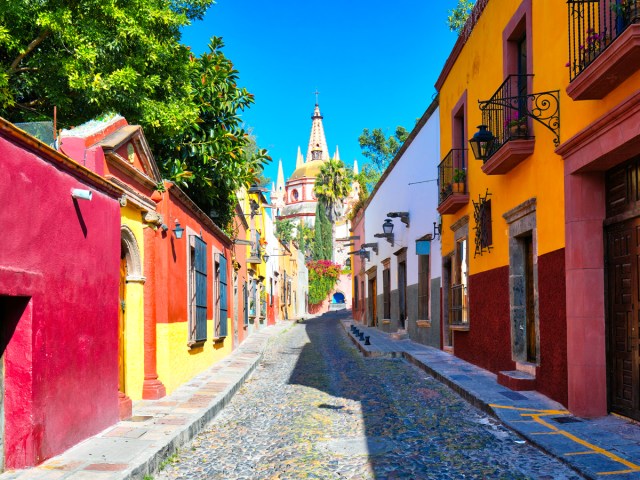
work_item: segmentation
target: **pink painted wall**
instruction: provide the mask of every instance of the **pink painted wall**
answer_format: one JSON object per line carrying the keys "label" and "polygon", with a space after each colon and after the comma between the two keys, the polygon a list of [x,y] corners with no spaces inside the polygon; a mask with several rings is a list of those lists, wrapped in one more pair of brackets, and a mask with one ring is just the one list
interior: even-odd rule
{"label": "pink painted wall", "polygon": [[[18,468],[37,464],[103,429],[118,420],[118,360],[117,356],[118,288],[120,245],[120,213],[115,191],[108,195],[99,182],[88,179],[83,172],[74,172],[49,150],[24,146],[4,127],[0,133],[0,219],[3,237],[0,253],[0,318],[4,316],[0,333],[5,363],[5,460],[7,468]],[[93,201],[73,201],[70,194],[72,187],[93,190]]]}

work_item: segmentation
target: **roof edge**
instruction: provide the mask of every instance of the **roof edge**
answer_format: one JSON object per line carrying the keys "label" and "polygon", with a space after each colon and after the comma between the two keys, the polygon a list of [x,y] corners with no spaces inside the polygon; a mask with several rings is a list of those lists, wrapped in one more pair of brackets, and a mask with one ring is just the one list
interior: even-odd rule
{"label": "roof edge", "polygon": [[438,78],[435,84],[435,88],[439,92],[441,88],[448,76],[459,55],[470,36],[474,28],[481,16],[489,0],[477,0],[462,30],[459,35],[457,40],[449,56],[446,61]]}

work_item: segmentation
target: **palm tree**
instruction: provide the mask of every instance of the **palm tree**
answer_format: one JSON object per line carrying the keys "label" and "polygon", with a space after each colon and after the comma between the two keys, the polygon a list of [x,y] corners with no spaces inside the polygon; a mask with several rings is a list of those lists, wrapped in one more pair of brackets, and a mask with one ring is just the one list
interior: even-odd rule
{"label": "palm tree", "polygon": [[333,224],[343,213],[343,200],[350,194],[353,178],[353,172],[347,168],[341,160],[327,160],[321,167],[314,186],[314,192],[319,201],[326,205],[329,219]]}

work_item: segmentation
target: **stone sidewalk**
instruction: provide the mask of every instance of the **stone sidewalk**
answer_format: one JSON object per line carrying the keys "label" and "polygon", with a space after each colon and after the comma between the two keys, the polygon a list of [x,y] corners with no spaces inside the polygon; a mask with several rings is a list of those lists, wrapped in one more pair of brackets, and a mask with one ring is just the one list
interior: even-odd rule
{"label": "stone sidewalk", "polygon": [[403,357],[451,388],[473,405],[496,418],[527,441],[560,460],[585,477],[590,478],[640,479],[640,426],[636,423],[614,415],[596,419],[575,418],[560,404],[535,391],[513,391],[498,384],[497,376],[441,350],[419,344],[407,339],[395,339],[377,329],[364,327],[356,324],[357,328],[370,338],[371,345],[367,345],[349,330],[353,320],[344,320],[342,324],[350,338],[366,357]]}
{"label": "stone sidewalk", "polygon": [[162,399],[141,401],[134,404],[133,417],[126,421],[122,421],[34,468],[16,471],[8,471],[0,475],[0,480],[26,479],[57,480],[107,480],[140,479],[158,470],[161,464],[179,448],[194,437],[218,412],[224,408],[261,360],[269,338],[284,331],[292,326],[293,322],[281,322],[274,326],[267,327],[253,334],[230,355]]}

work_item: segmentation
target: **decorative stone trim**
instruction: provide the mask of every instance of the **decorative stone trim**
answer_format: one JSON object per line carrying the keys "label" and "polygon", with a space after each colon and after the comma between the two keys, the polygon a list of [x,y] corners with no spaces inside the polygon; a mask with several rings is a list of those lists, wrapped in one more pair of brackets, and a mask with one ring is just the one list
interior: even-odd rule
{"label": "decorative stone trim", "polygon": [[537,202],[536,197],[533,197],[520,204],[508,211],[503,214],[503,217],[509,225],[515,222],[525,216],[534,213],[536,210]]}
{"label": "decorative stone trim", "polygon": [[465,215],[451,225],[450,228],[454,232],[458,230],[462,227],[469,224],[469,216]]}
{"label": "decorative stone trim", "polygon": [[629,128],[629,125],[640,125],[640,90],[627,98],[555,149],[555,153],[561,155],[565,161],[565,174],[572,174],[583,170],[598,171],[605,171],[640,153],[638,142],[639,134],[637,128]]}
{"label": "decorative stone trim", "polygon": [[163,216],[160,214],[154,211],[149,211],[145,213],[144,214],[143,219],[145,223],[154,225],[159,226],[163,224],[164,223]]}
{"label": "decorative stone trim", "polygon": [[467,324],[450,324],[449,327],[451,330],[458,331],[468,331],[470,330],[470,326],[467,322]]}
{"label": "decorative stone trim", "polygon": [[381,322],[382,325],[387,325],[391,324],[391,320],[387,319],[383,319]]}
{"label": "decorative stone trim", "polygon": [[416,326],[419,328],[430,328],[431,326],[431,321],[429,320],[416,320]]}
{"label": "decorative stone trim", "polygon": [[127,264],[128,273],[131,278],[144,278],[142,272],[142,265],[140,253],[137,241],[133,232],[127,225],[121,225],[121,241],[124,247]]}

